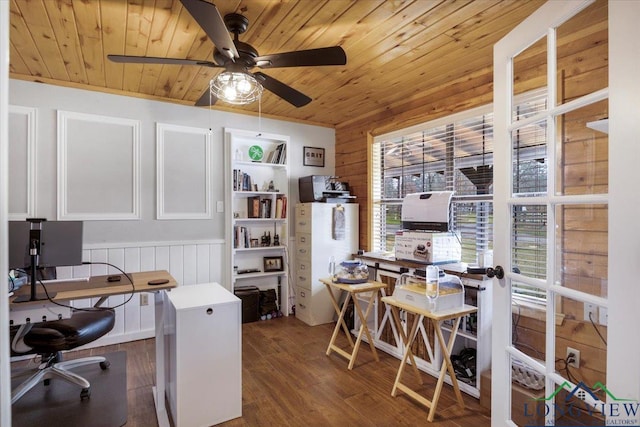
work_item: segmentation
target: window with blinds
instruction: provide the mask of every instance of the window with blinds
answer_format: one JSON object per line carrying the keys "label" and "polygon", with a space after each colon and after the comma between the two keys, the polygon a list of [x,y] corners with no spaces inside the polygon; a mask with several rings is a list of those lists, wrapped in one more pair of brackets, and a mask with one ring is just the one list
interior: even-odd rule
{"label": "window with blinds", "polygon": [[[446,190],[454,190],[451,209],[450,229],[459,233],[462,245],[462,262],[477,263],[479,255],[493,248],[493,107],[489,105],[410,128],[374,138],[372,154],[373,192],[372,251],[389,252],[394,250],[395,234],[401,227],[401,215],[402,199],[409,193]],[[546,146],[544,126],[534,124],[522,132],[515,144],[514,163],[514,192],[522,194],[546,191]],[[541,90],[526,94],[516,101],[513,117],[517,120],[521,120],[544,108],[546,91]],[[523,252],[517,259],[528,273],[531,269],[540,275],[540,268],[544,268],[544,261],[528,258]],[[538,227],[546,223],[546,216],[538,211],[536,215],[525,216],[528,226]],[[528,235],[522,242],[522,246],[531,242]],[[544,248],[545,240],[535,241]]]}

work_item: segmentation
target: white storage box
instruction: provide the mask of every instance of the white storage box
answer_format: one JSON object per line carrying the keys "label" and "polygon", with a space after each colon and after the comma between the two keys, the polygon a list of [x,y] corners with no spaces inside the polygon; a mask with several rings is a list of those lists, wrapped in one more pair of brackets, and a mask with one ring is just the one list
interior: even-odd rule
{"label": "white storage box", "polygon": [[459,238],[454,232],[440,232],[412,231],[402,230],[395,233],[395,256],[397,260],[407,260],[427,264],[434,264],[453,263],[461,261],[461,246]]}
{"label": "white storage box", "polygon": [[425,278],[406,273],[401,276],[399,281],[394,290],[393,295],[398,301],[415,307],[424,310],[436,312],[451,309],[463,308],[464,304],[464,288],[459,277],[446,274],[440,277],[437,286],[437,296],[434,300],[434,306],[431,305],[431,301],[427,296],[427,287]]}

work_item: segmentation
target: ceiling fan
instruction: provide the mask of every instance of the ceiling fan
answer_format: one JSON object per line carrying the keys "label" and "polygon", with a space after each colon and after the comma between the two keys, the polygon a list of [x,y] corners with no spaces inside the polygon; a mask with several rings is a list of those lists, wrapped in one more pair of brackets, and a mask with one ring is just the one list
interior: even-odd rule
{"label": "ceiling fan", "polygon": [[[346,55],[343,49],[339,46],[264,55],[260,55],[252,46],[239,40],[239,34],[246,32],[249,21],[245,16],[235,13],[228,14],[223,18],[215,5],[203,0],[180,0],[183,5],[194,18],[214,44],[213,61],[124,55],[106,55],[110,60],[119,63],[131,63],[193,65],[225,69],[219,76],[226,75],[259,83],[257,87],[261,93],[263,87],[296,107],[302,107],[310,102],[311,98],[282,82],[261,72],[250,72],[255,66],[262,69],[271,68],[309,66],[346,65]],[[208,89],[194,105],[200,106],[213,105],[219,98]],[[234,102],[227,99],[222,92],[218,92],[224,101],[239,104],[250,102]],[[229,33],[235,34],[233,40]]]}

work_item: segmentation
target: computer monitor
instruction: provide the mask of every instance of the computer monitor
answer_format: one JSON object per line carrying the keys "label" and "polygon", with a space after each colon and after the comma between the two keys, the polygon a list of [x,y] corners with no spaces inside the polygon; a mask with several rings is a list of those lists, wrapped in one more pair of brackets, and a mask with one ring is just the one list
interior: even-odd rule
{"label": "computer monitor", "polygon": [[28,219],[24,221],[9,221],[9,269],[23,269],[29,274],[31,285],[31,296],[28,300],[46,299],[46,297],[37,297],[35,293],[37,281],[37,269],[47,267],[70,266],[82,264],[82,247],[83,225],[82,221],[49,221],[41,219]]}

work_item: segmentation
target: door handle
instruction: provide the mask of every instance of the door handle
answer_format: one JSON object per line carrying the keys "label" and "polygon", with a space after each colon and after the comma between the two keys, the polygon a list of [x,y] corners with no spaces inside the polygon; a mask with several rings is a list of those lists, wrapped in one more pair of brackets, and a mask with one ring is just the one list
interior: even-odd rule
{"label": "door handle", "polygon": [[498,279],[503,279],[504,277],[504,270],[502,266],[499,265],[494,268],[490,267],[486,269],[486,275],[490,278],[496,277]]}

